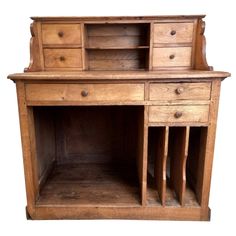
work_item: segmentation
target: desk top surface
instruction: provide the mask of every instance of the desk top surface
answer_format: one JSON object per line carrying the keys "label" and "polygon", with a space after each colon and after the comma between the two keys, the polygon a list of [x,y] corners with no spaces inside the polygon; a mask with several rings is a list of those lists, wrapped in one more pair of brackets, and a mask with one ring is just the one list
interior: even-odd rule
{"label": "desk top surface", "polygon": [[14,80],[73,80],[92,80],[96,79],[101,80],[144,80],[155,79],[159,80],[172,79],[204,79],[211,78],[209,79],[217,78],[221,78],[223,79],[230,76],[230,73],[226,72],[218,71],[210,71],[192,70],[190,71],[92,71],[70,72],[57,71],[45,72],[31,72],[11,74],[7,78]]}

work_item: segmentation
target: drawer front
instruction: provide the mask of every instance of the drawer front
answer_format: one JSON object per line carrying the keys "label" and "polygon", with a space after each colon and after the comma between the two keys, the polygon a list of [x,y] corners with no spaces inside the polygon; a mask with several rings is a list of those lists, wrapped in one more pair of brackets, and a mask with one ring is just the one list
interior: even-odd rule
{"label": "drawer front", "polygon": [[45,68],[81,68],[82,66],[82,50],[80,49],[44,49],[44,60]]}
{"label": "drawer front", "polygon": [[171,122],[175,123],[182,122],[195,122],[204,123],[208,122],[209,105],[185,105],[187,106],[181,105],[175,105],[173,106],[150,106],[149,109],[149,122]]}
{"label": "drawer front", "polygon": [[149,97],[150,100],[168,100],[166,101],[173,100],[209,100],[211,95],[211,85],[210,81],[205,83],[156,83],[150,84]]}
{"label": "drawer front", "polygon": [[192,48],[190,47],[169,47],[167,48],[153,48],[153,67],[191,67],[191,56]]}
{"label": "drawer front", "polygon": [[80,24],[42,24],[42,40],[43,44],[60,44],[58,45],[65,44],[81,44],[81,28]]}
{"label": "drawer front", "polygon": [[192,43],[193,37],[193,31],[194,27],[193,23],[157,23],[155,24],[154,25],[154,44],[157,43]]}
{"label": "drawer front", "polygon": [[125,101],[144,101],[144,84],[26,84],[26,97],[27,101],[79,101],[83,102],[110,101],[116,101],[120,102]]}

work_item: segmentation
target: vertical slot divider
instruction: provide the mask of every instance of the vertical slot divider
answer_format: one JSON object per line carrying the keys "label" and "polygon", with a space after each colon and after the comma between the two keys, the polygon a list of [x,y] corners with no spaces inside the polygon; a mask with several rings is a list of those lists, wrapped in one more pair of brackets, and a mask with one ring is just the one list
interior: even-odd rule
{"label": "vertical slot divider", "polygon": [[169,131],[169,127],[165,126],[167,127],[163,127],[159,132],[161,133],[158,135],[157,136],[157,153],[155,164],[154,174],[155,178],[156,185],[160,199],[162,205],[165,206],[166,192],[166,165],[168,153],[168,145]]}
{"label": "vertical slot divider", "polygon": [[170,179],[171,185],[174,189],[181,206],[184,206],[184,202],[186,186],[186,165],[188,153],[188,148],[189,138],[190,128],[188,125],[187,127],[174,129],[173,132],[173,150],[171,150],[172,154],[171,156],[170,173]]}
{"label": "vertical slot divider", "polygon": [[137,162],[137,166],[139,182],[140,187],[141,191],[141,205],[144,206],[146,205],[147,199],[147,165],[148,145],[148,106],[144,106],[143,114],[139,114],[138,121],[138,128],[139,126],[138,134],[139,138],[138,136]]}

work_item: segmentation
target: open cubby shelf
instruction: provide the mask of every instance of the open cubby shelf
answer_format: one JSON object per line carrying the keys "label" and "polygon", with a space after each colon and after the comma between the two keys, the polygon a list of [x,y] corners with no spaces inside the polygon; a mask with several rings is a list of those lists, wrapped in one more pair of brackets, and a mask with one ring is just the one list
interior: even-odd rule
{"label": "open cubby shelf", "polygon": [[150,40],[150,24],[85,24],[85,46],[87,62],[87,66],[88,70],[133,70],[148,69]]}
{"label": "open cubby shelf", "polygon": [[141,205],[139,181],[137,171],[137,158],[138,154],[137,145],[139,133],[139,129],[137,119],[143,112],[143,107],[139,106],[135,107],[118,107],[114,106],[96,107],[92,106],[88,107],[34,107],[36,138],[38,149],[40,192],[37,205],[61,205],[65,204],[100,205]]}

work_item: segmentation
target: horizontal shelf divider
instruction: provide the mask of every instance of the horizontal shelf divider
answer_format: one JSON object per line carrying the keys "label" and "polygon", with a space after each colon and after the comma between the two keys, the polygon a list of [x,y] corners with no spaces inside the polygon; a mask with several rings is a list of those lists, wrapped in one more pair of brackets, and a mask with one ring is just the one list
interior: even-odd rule
{"label": "horizontal shelf divider", "polygon": [[44,44],[43,46],[44,50],[45,48],[49,48],[53,49],[56,48],[54,49],[60,48],[58,49],[62,48],[60,49],[65,49],[69,48],[67,49],[74,48],[82,48],[82,45],[78,44]]}
{"label": "horizontal shelf divider", "polygon": [[94,47],[88,46],[90,47],[85,47],[85,49],[90,50],[105,50],[120,49],[128,50],[131,49],[149,49],[149,46],[135,46],[125,47],[127,46],[123,47],[122,46],[108,47]]}

